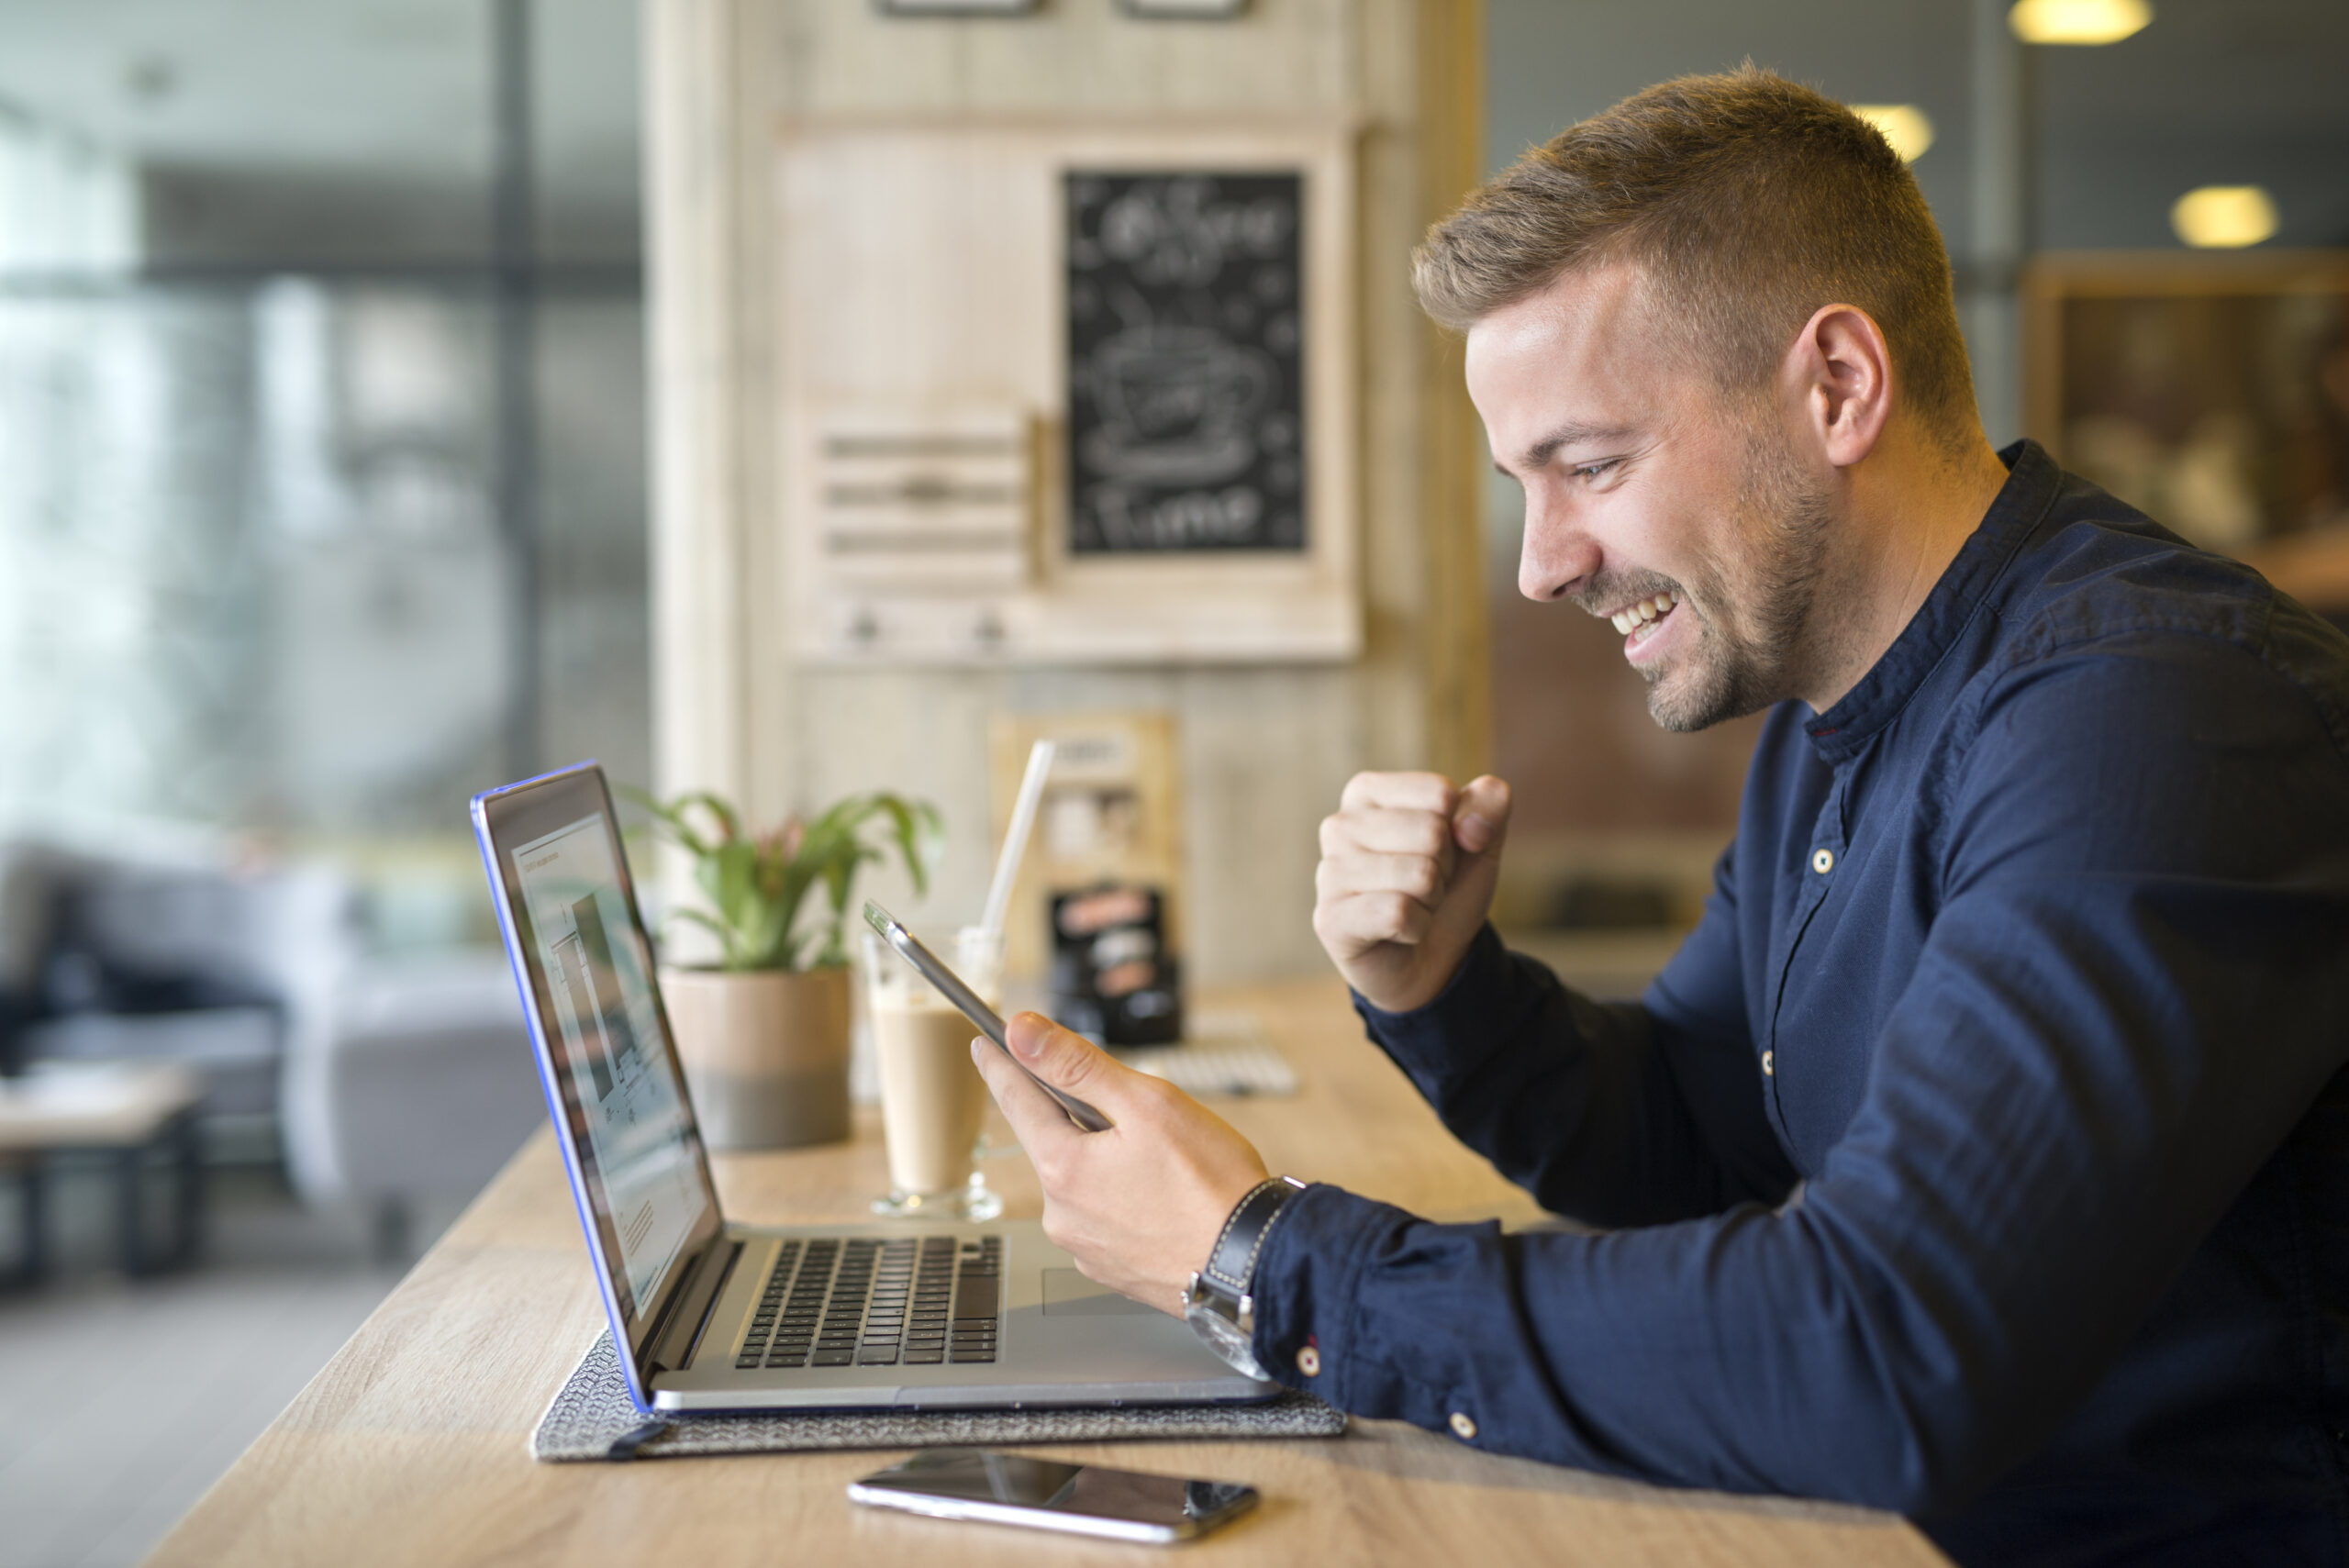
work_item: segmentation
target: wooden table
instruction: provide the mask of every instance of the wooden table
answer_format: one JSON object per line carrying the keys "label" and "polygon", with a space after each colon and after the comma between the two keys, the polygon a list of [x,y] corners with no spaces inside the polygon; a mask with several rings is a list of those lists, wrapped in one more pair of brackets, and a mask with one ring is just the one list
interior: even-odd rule
{"label": "wooden table", "polygon": [[[1108,1561],[1152,1562],[1156,1550],[911,1518],[850,1506],[842,1488],[898,1453],[827,1452],[594,1464],[534,1464],[526,1441],[543,1407],[603,1325],[580,1234],[550,1134],[528,1144],[338,1355],[161,1545],[151,1563],[517,1565],[863,1563],[944,1562],[1022,1568]],[[1768,1565],[1941,1563],[1932,1548],[1901,1519],[1836,1506],[1663,1490],[1486,1454],[1397,1423],[1359,1422],[1342,1440],[1074,1445],[1029,1450],[1062,1458],[1253,1483],[1264,1495],[1258,1511],[1180,1551],[1183,1561],[1229,1565],[1355,1562]],[[1538,1219],[1531,1202],[1452,1141],[1399,1074],[1364,1041],[1335,984],[1305,983],[1223,993],[1210,1001],[1252,1009],[1301,1072],[1299,1096],[1218,1102],[1277,1169],[1330,1181],[1439,1218]],[[817,1150],[718,1159],[716,1173],[729,1213],[752,1220],[852,1220],[885,1182],[875,1122],[866,1111],[852,1142]],[[1015,1217],[1041,1210],[1032,1173],[1016,1156],[988,1167]]]}

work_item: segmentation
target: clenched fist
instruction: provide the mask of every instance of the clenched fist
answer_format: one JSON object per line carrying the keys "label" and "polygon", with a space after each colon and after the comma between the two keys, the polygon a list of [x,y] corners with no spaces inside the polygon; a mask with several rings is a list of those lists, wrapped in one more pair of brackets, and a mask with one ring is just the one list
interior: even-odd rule
{"label": "clenched fist", "polygon": [[1387,1011],[1408,1011],[1434,999],[1455,973],[1490,908],[1510,806],[1508,784],[1486,774],[1459,788],[1438,773],[1364,773],[1348,782],[1338,811],[1322,821],[1314,925],[1317,935],[1349,984],[1372,1005]]}

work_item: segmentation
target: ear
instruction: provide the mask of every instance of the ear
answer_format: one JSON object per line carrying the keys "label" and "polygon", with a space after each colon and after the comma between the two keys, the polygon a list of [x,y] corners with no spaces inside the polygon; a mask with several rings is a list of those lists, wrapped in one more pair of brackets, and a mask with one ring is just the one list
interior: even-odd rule
{"label": "ear", "polygon": [[1825,462],[1839,468],[1856,464],[1873,450],[1889,418],[1893,394],[1892,365],[1887,342],[1878,325],[1862,309],[1843,303],[1822,306],[1808,321],[1789,349],[1782,368],[1781,386],[1798,423]]}

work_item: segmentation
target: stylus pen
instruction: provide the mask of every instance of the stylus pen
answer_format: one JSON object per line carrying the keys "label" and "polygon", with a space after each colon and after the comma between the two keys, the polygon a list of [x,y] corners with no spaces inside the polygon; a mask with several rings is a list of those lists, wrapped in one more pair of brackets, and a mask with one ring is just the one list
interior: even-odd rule
{"label": "stylus pen", "polygon": [[877,904],[867,900],[863,910],[867,923],[994,1043],[1010,1062],[1056,1102],[1078,1129],[1089,1132],[1108,1131],[1113,1125],[1107,1117],[1090,1105],[1041,1081],[1009,1051],[1005,1023],[998,1015],[948,966]]}

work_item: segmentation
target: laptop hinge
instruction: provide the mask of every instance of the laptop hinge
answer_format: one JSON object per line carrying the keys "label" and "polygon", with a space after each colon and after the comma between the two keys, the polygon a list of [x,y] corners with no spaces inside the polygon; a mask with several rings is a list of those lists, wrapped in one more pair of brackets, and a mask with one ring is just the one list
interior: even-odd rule
{"label": "laptop hinge", "polygon": [[681,1287],[672,1295],[669,1307],[650,1341],[654,1350],[647,1366],[647,1373],[678,1370],[687,1366],[742,1249],[742,1243],[719,1236]]}

